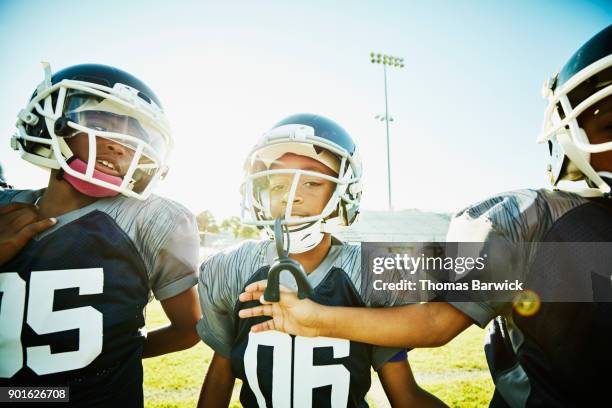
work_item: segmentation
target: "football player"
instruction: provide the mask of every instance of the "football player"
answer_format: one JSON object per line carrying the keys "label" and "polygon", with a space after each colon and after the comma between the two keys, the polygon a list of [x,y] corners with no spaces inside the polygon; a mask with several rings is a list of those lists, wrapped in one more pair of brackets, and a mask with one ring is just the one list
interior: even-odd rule
{"label": "football player", "polygon": [[[597,253],[594,245],[575,245],[569,254],[550,253],[551,245],[537,245],[543,243],[611,243],[612,236],[612,24],[594,36],[577,51],[544,89],[548,100],[542,134],[538,140],[549,144],[551,161],[548,170],[554,190],[525,190],[507,193],[485,200],[459,212],[452,220],[448,235],[448,241],[484,243],[483,248],[498,245],[506,250],[506,260],[498,265],[502,269],[519,259],[517,268],[529,272],[529,276],[546,277],[553,288],[566,281],[592,291],[594,302],[540,302],[534,297],[527,303],[540,307],[528,312],[505,302],[484,301],[472,292],[463,302],[435,302],[383,309],[336,308],[320,305],[309,299],[299,300],[286,288],[279,303],[268,303],[241,312],[241,317],[269,315],[274,317],[253,327],[253,334],[272,329],[304,336],[331,336],[386,346],[421,347],[443,345],[473,323],[483,327],[494,319],[485,350],[496,388],[491,407],[550,407],[599,406],[608,400],[608,382],[612,358],[609,347],[612,342],[612,304],[610,300],[610,270],[612,251]],[[262,295],[266,282],[255,282],[240,296],[241,301],[257,300]],[[559,271],[568,270],[563,263],[570,260],[574,276],[559,276]],[[586,186],[565,186],[561,180],[586,182]],[[602,264],[607,267],[607,275],[592,272]]]}
{"label": "football player", "polygon": [[[278,332],[254,333],[250,329],[258,321],[238,319],[240,310],[254,306],[255,302],[239,302],[238,297],[249,283],[265,279],[278,253],[273,239],[258,241],[249,241],[207,259],[201,266],[198,286],[203,317],[197,325],[200,336],[215,352],[203,385],[199,403],[200,407],[228,407],[235,378],[242,379],[240,401],[246,407],[320,407],[366,407],[365,396],[371,384],[371,366],[378,371],[384,388],[393,406],[445,406],[441,402],[417,386],[407,362],[405,350],[374,347],[363,343],[328,337],[307,338]],[[379,297],[362,286],[360,247],[342,243],[330,234],[339,226],[350,226],[357,217],[361,194],[361,164],[355,143],[346,131],[334,122],[321,116],[306,114],[297,114],[284,119],[267,132],[249,155],[245,164],[246,174],[243,190],[243,219],[246,223],[262,226],[274,240],[272,226],[279,216],[288,229],[288,252],[291,259],[301,264],[314,291],[311,297],[322,304],[352,306],[389,306],[396,302],[393,296]],[[280,281],[289,286],[296,284],[290,275],[283,272]]]}
{"label": "football player", "polygon": [[[113,67],[90,64],[72,66],[53,73],[45,63],[45,78],[18,116],[17,129],[11,144],[29,162],[50,170],[49,186],[40,190],[0,190],[0,355],[0,386],[69,386],[69,406],[104,407],[143,407],[141,359],[191,347],[199,340],[194,327],[200,316],[196,290],[199,240],[194,216],[179,204],[150,194],[154,186],[165,174],[172,136],[159,100],[149,87],[132,75]],[[145,333],[144,309],[152,294],[159,300],[171,323],[165,327]]]}

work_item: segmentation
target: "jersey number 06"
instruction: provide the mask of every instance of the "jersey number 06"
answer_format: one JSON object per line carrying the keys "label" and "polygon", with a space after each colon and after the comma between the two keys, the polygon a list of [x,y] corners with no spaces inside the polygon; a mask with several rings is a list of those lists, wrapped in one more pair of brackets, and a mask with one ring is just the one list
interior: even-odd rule
{"label": "jersey number 06", "polygon": [[[258,333],[249,333],[249,341],[244,356],[245,373],[249,384],[256,397],[260,408],[266,408],[265,399],[260,389],[257,374],[257,355],[259,346],[273,346],[272,399],[273,406],[291,407],[291,389],[293,389],[293,407],[313,407],[312,392],[314,388],[331,385],[331,408],[347,407],[350,383],[350,373],[342,364],[322,365],[313,365],[314,350],[323,347],[331,347],[333,351],[333,358],[349,357],[351,343],[347,340],[324,337],[309,338],[296,336],[293,346],[291,336],[287,334],[273,331]],[[293,376],[292,375],[292,353],[293,355]],[[293,377],[293,387],[290,384]]]}

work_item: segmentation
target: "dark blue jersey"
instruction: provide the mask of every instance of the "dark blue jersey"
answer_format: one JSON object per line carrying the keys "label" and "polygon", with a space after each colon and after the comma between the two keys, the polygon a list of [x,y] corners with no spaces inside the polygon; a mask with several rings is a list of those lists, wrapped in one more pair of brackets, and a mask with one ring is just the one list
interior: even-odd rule
{"label": "dark blue jersey", "polygon": [[[58,224],[29,242],[18,255],[0,268],[0,386],[70,386],[70,406],[143,406],[141,360],[144,337],[144,309],[152,292],[161,300],[177,295],[194,285],[198,243],[192,216],[180,206],[156,196],[144,201],[116,197],[100,200],[89,206],[58,217]],[[6,192],[0,200],[32,202],[41,192]]]}
{"label": "dark blue jersey", "polygon": [[[237,301],[238,296],[249,283],[266,279],[274,249],[271,241],[246,242],[237,248],[212,256],[201,266],[199,288],[203,318],[198,324],[199,335],[219,354],[230,359],[234,375],[243,381],[240,397],[241,403],[246,407],[366,407],[365,396],[370,387],[371,367],[377,369],[398,352],[397,349],[381,348],[347,340],[323,337],[309,338],[273,331],[258,333],[250,333],[251,326],[269,318],[239,319],[238,310],[254,306],[259,302],[244,303]],[[333,245],[325,260],[307,277],[314,289],[313,300],[326,305],[349,306],[393,306],[393,296],[387,292],[375,292],[362,289],[360,246]],[[289,275],[281,274],[281,284],[293,288],[296,284]]]}
{"label": "dark blue jersey", "polygon": [[[491,327],[485,351],[496,389],[491,407],[553,407],[598,406],[606,399],[612,361],[612,354],[609,349],[612,342],[612,255],[610,251],[597,253],[598,248],[610,248],[594,244],[612,242],[612,199],[585,199],[570,193],[524,190],[504,194],[484,201],[460,212],[451,223],[449,241],[471,241],[489,243],[496,239],[508,248],[508,258],[520,259],[519,269],[526,271],[525,281],[527,286],[545,299],[562,299],[569,293],[577,299],[586,290],[592,301],[542,301],[539,311],[531,316],[520,314],[509,304],[479,301],[453,304],[483,327],[498,314]],[[564,243],[562,253],[553,243]]]}

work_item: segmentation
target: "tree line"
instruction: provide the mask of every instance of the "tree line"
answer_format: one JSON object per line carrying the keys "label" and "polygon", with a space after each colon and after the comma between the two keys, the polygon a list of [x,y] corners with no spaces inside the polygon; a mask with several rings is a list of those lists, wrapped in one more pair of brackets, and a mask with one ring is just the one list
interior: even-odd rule
{"label": "tree line", "polygon": [[213,214],[209,210],[204,210],[196,216],[198,227],[200,233],[213,233],[228,232],[232,233],[235,238],[256,239],[260,237],[260,230],[255,226],[242,224],[239,217],[233,216],[222,220],[220,224],[218,224]]}

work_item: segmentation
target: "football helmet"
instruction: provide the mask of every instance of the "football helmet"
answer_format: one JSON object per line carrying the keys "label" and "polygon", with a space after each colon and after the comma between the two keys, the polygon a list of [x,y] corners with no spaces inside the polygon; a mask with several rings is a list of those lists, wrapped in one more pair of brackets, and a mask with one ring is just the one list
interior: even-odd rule
{"label": "football helmet", "polygon": [[[265,133],[248,155],[245,165],[245,176],[242,188],[242,222],[264,228],[270,237],[274,237],[273,227],[275,222],[270,205],[270,177],[279,174],[290,175],[291,179],[286,206],[282,217],[282,224],[289,228],[289,253],[305,252],[315,247],[322,239],[324,233],[331,233],[342,227],[351,225],[357,218],[361,196],[361,186],[362,166],[356,145],[348,133],[336,123],[322,116],[310,114],[295,114],[279,122],[269,131]],[[319,214],[304,216],[294,214],[293,205],[300,177],[315,177],[335,182],[335,188],[328,202]],[[318,161],[334,171],[334,176],[307,169],[271,169],[272,163],[287,153],[308,157]]]}
{"label": "football helmet", "polygon": [[586,197],[611,196],[612,172],[596,171],[590,164],[590,154],[612,151],[612,140],[594,144],[589,141],[589,136],[580,125],[581,115],[599,115],[603,117],[610,108],[610,104],[604,103],[601,109],[589,109],[612,95],[612,24],[590,39],[571,57],[558,74],[544,84],[543,95],[548,101],[541,133],[538,138],[539,143],[549,142],[550,162],[547,169],[551,183],[555,188],[560,180],[586,180],[590,188],[564,189],[572,191]]}
{"label": "football helmet", "polygon": [[[159,100],[149,87],[132,75],[111,66],[88,64],[71,66],[53,74],[48,63],[43,63],[45,78],[39,85],[25,108],[19,112],[16,125],[17,131],[11,139],[11,146],[20,152],[22,158],[41,167],[60,170],[62,177],[82,193],[98,197],[120,194],[139,199],[146,199],[157,181],[165,176],[167,169],[167,159],[173,143],[170,128]],[[102,165],[113,169],[113,164],[96,157],[96,138],[104,138],[129,150],[132,159],[123,176],[112,176],[100,170]],[[88,156],[87,163],[75,156],[65,140],[81,134],[88,135]]]}

